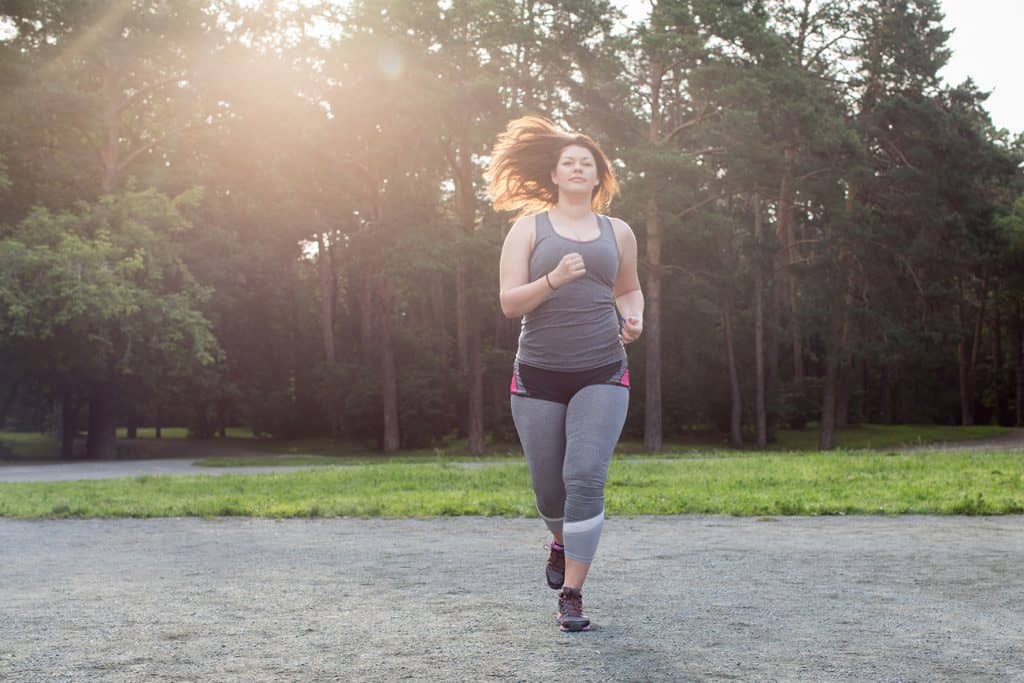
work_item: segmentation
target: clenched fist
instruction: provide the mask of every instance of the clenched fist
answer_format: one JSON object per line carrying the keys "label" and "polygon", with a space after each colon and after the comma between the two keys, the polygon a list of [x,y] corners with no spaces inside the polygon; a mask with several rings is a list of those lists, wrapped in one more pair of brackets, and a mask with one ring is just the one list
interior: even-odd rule
{"label": "clenched fist", "polygon": [[556,289],[582,276],[586,273],[586,269],[582,255],[577,252],[572,252],[564,256],[556,267],[548,274],[548,278],[552,286]]}

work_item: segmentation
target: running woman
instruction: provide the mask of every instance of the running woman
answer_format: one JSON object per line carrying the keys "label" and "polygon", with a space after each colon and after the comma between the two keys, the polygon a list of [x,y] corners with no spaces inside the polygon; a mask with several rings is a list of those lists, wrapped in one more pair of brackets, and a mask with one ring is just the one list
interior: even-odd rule
{"label": "running woman", "polygon": [[629,398],[629,370],[624,346],[641,336],[644,303],[637,272],[637,245],[635,235],[625,221],[601,215],[619,189],[609,160],[590,136],[564,132],[547,119],[529,116],[511,121],[494,146],[488,171],[489,190],[495,210],[516,211],[516,219],[504,242],[500,259],[500,303],[506,317],[523,319],[510,387],[512,416],[528,463],[538,511],[553,536],[545,575],[549,587],[559,589],[557,623],[562,631],[588,630],[591,624],[583,611],[581,590],[596,551],[604,520],[604,487],[611,458],[625,421]]}

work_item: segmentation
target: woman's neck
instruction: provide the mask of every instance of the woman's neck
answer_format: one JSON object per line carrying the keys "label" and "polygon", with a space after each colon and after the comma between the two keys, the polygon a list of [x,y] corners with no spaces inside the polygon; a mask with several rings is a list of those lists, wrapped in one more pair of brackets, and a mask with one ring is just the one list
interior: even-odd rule
{"label": "woman's neck", "polygon": [[560,193],[557,205],[554,208],[559,216],[564,217],[569,220],[583,220],[589,217],[593,213],[589,196],[581,195],[575,196],[564,193]]}

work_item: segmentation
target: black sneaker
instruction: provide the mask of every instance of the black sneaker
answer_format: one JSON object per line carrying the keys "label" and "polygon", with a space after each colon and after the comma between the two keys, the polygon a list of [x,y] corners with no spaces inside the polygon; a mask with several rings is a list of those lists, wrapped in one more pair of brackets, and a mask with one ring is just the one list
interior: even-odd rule
{"label": "black sneaker", "polygon": [[569,587],[563,587],[558,599],[558,607],[557,622],[562,632],[574,632],[590,630],[590,621],[583,613],[582,598],[580,590]]}
{"label": "black sneaker", "polygon": [[544,548],[550,548],[550,553],[547,561],[546,570],[546,579],[549,587],[556,590],[561,588],[564,582],[565,568],[565,559],[564,548],[560,550],[549,544],[545,544]]}

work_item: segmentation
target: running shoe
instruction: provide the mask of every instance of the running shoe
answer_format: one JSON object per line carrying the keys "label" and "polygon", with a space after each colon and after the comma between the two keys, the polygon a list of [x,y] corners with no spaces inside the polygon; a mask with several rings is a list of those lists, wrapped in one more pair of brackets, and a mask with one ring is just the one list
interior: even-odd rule
{"label": "running shoe", "polygon": [[590,620],[583,614],[582,597],[581,592],[577,589],[569,587],[563,587],[558,599],[558,607],[557,622],[562,632],[573,632],[590,630]]}
{"label": "running shoe", "polygon": [[544,548],[550,548],[550,553],[547,561],[546,570],[546,579],[549,587],[556,590],[561,588],[564,582],[565,568],[565,558],[564,547],[560,549],[556,549],[553,544],[545,544]]}

